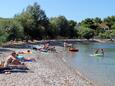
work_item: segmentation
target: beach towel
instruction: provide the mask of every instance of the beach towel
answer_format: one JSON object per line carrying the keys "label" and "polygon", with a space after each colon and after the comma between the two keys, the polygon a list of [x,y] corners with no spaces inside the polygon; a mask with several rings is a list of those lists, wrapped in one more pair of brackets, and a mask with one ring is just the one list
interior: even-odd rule
{"label": "beach towel", "polygon": [[22,65],[9,65],[8,67],[4,67],[0,68],[0,73],[5,73],[6,71],[15,72],[27,72],[29,70],[26,66]]}

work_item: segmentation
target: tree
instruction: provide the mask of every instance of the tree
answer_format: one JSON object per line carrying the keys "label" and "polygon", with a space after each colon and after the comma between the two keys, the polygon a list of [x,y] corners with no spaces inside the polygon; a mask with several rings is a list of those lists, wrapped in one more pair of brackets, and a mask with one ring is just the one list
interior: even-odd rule
{"label": "tree", "polygon": [[1,25],[0,28],[0,45],[5,42],[6,42],[9,35],[4,29]]}
{"label": "tree", "polygon": [[109,16],[102,21],[106,22],[110,29],[111,27],[115,22],[115,16]]}
{"label": "tree", "polygon": [[[31,28],[32,30],[30,31],[34,33],[30,35],[32,36],[31,37],[35,39],[41,39],[45,36],[44,35],[43,33],[47,33],[45,32],[46,30],[49,26],[47,25],[49,25],[49,21],[46,15],[45,16],[45,12],[39,7],[41,6],[36,3],[35,2],[33,6],[28,6],[26,10],[26,12],[30,14],[31,15],[34,22],[33,23]],[[36,34],[36,32],[37,32],[37,33]]]}
{"label": "tree", "polygon": [[111,37],[114,38],[115,38],[115,30],[114,28],[111,32]]}
{"label": "tree", "polygon": [[25,11],[24,11],[19,15],[14,18],[18,21],[19,21],[24,28],[25,37],[28,41],[28,39],[34,40],[32,39],[42,39],[44,36],[43,32],[44,34],[46,30],[49,26],[47,25],[49,25],[49,21],[46,15],[45,16],[45,12],[39,7],[41,6],[36,3],[33,4],[35,5],[31,5],[27,7]]}
{"label": "tree", "polygon": [[32,27],[34,26],[31,26],[35,23],[34,22],[31,15],[29,13],[23,12],[19,15],[16,15],[14,19],[20,24],[21,24],[24,30],[24,40],[25,38],[27,42],[31,37]]}
{"label": "tree", "polygon": [[67,37],[68,33],[67,35],[68,31],[68,23],[67,19],[63,16],[59,16],[57,19],[57,27],[59,31],[59,35],[63,37]]}
{"label": "tree", "polygon": [[89,39],[94,37],[94,30],[93,30],[89,28],[80,27],[78,30],[78,31],[80,38],[85,38],[89,40]]}
{"label": "tree", "polygon": [[68,20],[63,16],[58,16],[60,17],[55,17],[50,19],[50,21],[53,23],[50,23],[54,25],[52,26],[55,26],[58,36],[64,37],[68,37]]}
{"label": "tree", "polygon": [[99,33],[99,37],[105,39],[112,39],[113,34],[112,33],[111,31],[106,31],[102,33]]}
{"label": "tree", "polygon": [[102,23],[102,22],[101,18],[97,17],[95,18],[94,19],[94,23],[98,24]]}
{"label": "tree", "polygon": [[77,29],[76,31],[75,27],[77,23],[78,22],[76,22],[72,20],[71,20],[69,21],[68,22],[68,36],[69,38],[73,38],[77,36]]}
{"label": "tree", "polygon": [[56,23],[55,19],[51,18],[53,19],[50,19],[50,22],[49,27],[50,28],[46,29],[47,35],[48,38],[52,39],[57,38],[58,34],[58,30],[56,26],[57,26]]}
{"label": "tree", "polygon": [[22,25],[17,22],[18,21],[12,20],[11,24],[9,26],[9,33],[8,31],[9,35],[8,39],[10,40],[14,40],[12,41],[17,40],[23,40],[24,38],[24,31],[22,26],[20,26]]}
{"label": "tree", "polygon": [[114,29],[115,31],[115,22],[111,27],[111,29]]}

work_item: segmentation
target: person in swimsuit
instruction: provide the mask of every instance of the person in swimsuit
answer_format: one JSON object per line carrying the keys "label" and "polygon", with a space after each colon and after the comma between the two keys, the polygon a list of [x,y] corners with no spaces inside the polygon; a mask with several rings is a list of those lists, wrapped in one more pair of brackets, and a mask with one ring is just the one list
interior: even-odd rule
{"label": "person in swimsuit", "polygon": [[11,54],[11,55],[8,56],[5,61],[4,66],[5,67],[7,67],[9,64],[18,65],[22,63],[16,58],[17,55],[15,51],[14,50]]}

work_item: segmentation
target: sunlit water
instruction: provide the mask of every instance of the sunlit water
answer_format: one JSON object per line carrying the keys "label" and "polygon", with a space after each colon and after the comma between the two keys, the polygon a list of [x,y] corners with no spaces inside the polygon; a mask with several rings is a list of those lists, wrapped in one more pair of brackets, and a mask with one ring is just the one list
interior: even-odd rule
{"label": "sunlit water", "polygon": [[[93,80],[97,85],[98,86],[115,86],[115,44],[111,43],[106,43],[102,44],[98,43],[77,43],[76,42],[75,47],[79,48],[79,52],[74,53],[70,52],[65,53],[65,58],[63,59],[66,59],[68,63],[72,65],[75,69],[77,69],[82,73],[88,78],[91,80]],[[101,57],[91,56],[91,54],[93,54],[96,49],[97,48],[103,48],[105,53],[105,55]],[[72,54],[72,58],[71,56]]]}

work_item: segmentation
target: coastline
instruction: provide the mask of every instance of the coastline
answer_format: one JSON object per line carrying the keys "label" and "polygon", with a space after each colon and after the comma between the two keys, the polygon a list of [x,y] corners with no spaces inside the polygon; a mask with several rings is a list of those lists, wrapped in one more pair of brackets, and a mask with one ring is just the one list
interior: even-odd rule
{"label": "coastline", "polygon": [[31,41],[26,42],[18,41],[13,41],[15,42],[10,41],[3,44],[1,45],[4,46],[10,45],[8,46],[13,45],[20,44],[18,45],[23,44],[40,44],[46,42],[54,42],[56,45],[56,42],[59,42],[57,43],[66,41],[71,42],[93,42],[106,43],[115,43],[115,39],[88,39],[90,40],[84,39],[52,39],[50,40],[34,40],[33,42]]}
{"label": "coastline", "polygon": [[[21,72],[16,73],[12,73],[8,75],[2,74],[0,74],[0,82],[1,86],[9,86],[7,85],[14,86],[77,86],[94,86],[94,83],[86,78],[86,77],[79,72],[79,70],[74,70],[70,65],[63,61],[63,56],[64,50],[63,52],[63,47],[59,46],[56,46],[56,49],[58,53],[48,52],[50,53],[42,53],[38,51],[37,52],[32,50],[33,54],[27,55],[28,58],[28,56],[36,59],[36,62],[28,63],[26,63],[27,67],[32,71],[34,72],[32,73],[19,73]],[[11,51],[6,51],[8,52],[2,52],[1,57],[0,55],[0,60],[4,60],[5,58]],[[21,49],[13,48],[4,48],[8,50],[13,50],[17,51],[22,50],[26,50],[28,49],[19,48]]]}

